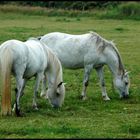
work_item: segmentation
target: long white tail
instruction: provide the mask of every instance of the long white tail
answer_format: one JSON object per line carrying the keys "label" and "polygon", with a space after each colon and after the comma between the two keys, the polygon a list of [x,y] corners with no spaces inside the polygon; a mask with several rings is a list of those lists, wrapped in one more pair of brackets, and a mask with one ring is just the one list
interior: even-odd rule
{"label": "long white tail", "polygon": [[1,110],[1,114],[5,116],[7,115],[11,115],[12,111],[11,113],[11,71],[13,59],[9,49],[7,48],[4,50],[3,50],[1,58],[1,91],[2,95]]}

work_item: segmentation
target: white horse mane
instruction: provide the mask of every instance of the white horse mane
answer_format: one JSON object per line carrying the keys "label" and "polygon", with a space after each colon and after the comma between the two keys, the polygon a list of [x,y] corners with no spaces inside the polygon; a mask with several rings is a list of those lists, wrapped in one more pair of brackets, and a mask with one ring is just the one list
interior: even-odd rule
{"label": "white horse mane", "polygon": [[[52,52],[50,48],[47,48],[49,52],[48,55],[48,59],[49,63],[52,62],[50,63],[55,65],[52,65],[56,67],[52,69],[56,70],[56,77],[57,81],[56,79],[56,85],[57,85],[61,82],[63,82],[61,78],[63,77],[61,77],[62,75],[62,69],[61,64],[59,60],[56,55]],[[38,40],[44,47],[46,47],[44,43]]]}
{"label": "white horse mane", "polygon": [[[111,47],[116,53],[118,57],[119,61],[119,67],[120,73],[121,71],[123,75],[125,71],[124,70],[124,66],[123,66],[121,57],[118,50],[115,46],[116,45],[113,40],[111,41],[109,41],[103,38],[98,34],[96,32],[90,31],[88,32],[90,33],[92,38],[96,36],[97,38],[96,44],[97,42],[97,44],[101,43],[103,45],[98,46],[100,52],[103,52],[106,47]],[[109,44],[111,45],[108,45]]]}
{"label": "white horse mane", "polygon": [[[50,48],[47,49],[51,52],[49,53],[48,54],[49,57],[47,58],[51,59],[51,62],[54,62],[55,66],[55,67],[57,70],[57,74],[58,76],[58,71],[59,73],[61,67],[60,66],[60,62],[56,55],[54,54]],[[42,45],[46,47],[44,43],[38,40]]]}

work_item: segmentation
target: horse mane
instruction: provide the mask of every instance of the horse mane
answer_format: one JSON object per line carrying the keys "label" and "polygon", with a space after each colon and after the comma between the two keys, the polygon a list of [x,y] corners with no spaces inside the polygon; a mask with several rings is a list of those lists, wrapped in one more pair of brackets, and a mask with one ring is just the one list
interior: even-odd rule
{"label": "horse mane", "polygon": [[[56,70],[56,79],[58,80],[58,76],[59,77],[61,78],[62,72],[61,62],[60,62],[58,58],[52,51],[49,47],[48,48],[46,44],[45,44],[41,41],[40,41],[36,38],[34,39],[38,41],[42,44],[44,51],[46,51],[48,56],[48,62],[50,67],[53,66],[55,66],[55,68],[52,68]],[[58,83],[62,82],[62,78],[61,80],[60,78],[61,81],[57,81],[57,83],[56,83],[58,86]],[[52,65],[53,64],[55,65]]]}
{"label": "horse mane", "polygon": [[109,41],[103,38],[98,34],[95,32],[91,31],[89,32],[91,36],[92,39],[94,36],[94,39],[96,35],[97,39],[96,42],[99,52],[103,52],[106,47],[110,47],[115,51],[117,56],[118,56],[119,66],[119,70],[121,74],[121,71],[123,75],[125,73],[124,66],[122,63],[122,60],[118,50],[115,46],[115,43],[113,41]]}
{"label": "horse mane", "polygon": [[116,53],[118,57],[119,63],[119,68],[120,74],[122,71],[123,76],[125,72],[123,62],[122,64],[122,60],[118,50],[115,46],[115,43],[112,41],[110,41],[110,42],[111,45],[109,45],[113,48]]}
{"label": "horse mane", "polygon": [[95,32],[91,31],[89,31],[90,37],[90,39],[95,39],[96,37],[96,44],[98,48],[99,53],[100,52],[103,52],[106,46],[105,43],[105,39],[103,39],[100,35]]}
{"label": "horse mane", "polygon": [[55,64],[54,65],[52,65],[56,67],[54,68],[56,71],[56,80],[57,78],[56,84],[57,85],[61,82],[62,82],[62,79],[60,79],[60,81],[58,81],[59,79],[58,78],[61,78],[62,72],[62,69],[61,64],[59,60],[55,54],[48,48],[49,52],[48,50],[48,56],[50,57],[48,57],[51,64]]}

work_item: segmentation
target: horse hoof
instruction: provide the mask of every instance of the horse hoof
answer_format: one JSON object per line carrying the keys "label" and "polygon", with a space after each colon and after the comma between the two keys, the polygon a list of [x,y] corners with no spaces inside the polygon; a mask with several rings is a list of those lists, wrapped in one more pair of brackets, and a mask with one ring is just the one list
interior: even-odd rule
{"label": "horse hoof", "polygon": [[47,95],[43,97],[45,98],[43,99],[49,99]]}
{"label": "horse hoof", "polygon": [[39,110],[37,106],[33,105],[33,109],[35,110]]}
{"label": "horse hoof", "polygon": [[110,99],[110,98],[105,96],[105,98],[103,95],[103,100],[105,101],[109,101]]}
{"label": "horse hoof", "polygon": [[13,106],[12,112],[15,112],[15,108]]}
{"label": "horse hoof", "polygon": [[86,98],[88,97],[83,97],[82,99],[83,101],[88,99]]}
{"label": "horse hoof", "polygon": [[16,111],[16,116],[19,117],[23,117],[24,116],[23,113],[19,112],[21,111]]}
{"label": "horse hoof", "polygon": [[82,100],[86,100],[88,98],[86,96],[82,96],[81,94],[80,99]]}
{"label": "horse hoof", "polygon": [[46,94],[43,92],[41,92],[40,95],[40,97],[44,97]]}
{"label": "horse hoof", "polygon": [[34,109],[35,110],[39,110],[36,106]]}

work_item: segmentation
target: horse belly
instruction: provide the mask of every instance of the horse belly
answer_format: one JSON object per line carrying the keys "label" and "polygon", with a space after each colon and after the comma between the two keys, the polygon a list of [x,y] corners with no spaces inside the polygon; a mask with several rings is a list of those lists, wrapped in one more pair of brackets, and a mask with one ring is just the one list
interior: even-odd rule
{"label": "horse belly", "polygon": [[56,54],[60,60],[63,66],[66,68],[74,69],[79,68],[83,68],[84,64],[84,57],[83,57],[81,53],[81,55],[76,53],[69,53],[69,50],[68,52],[62,53],[56,52]]}
{"label": "horse belly", "polygon": [[76,63],[72,61],[65,61],[61,60],[63,61],[60,60],[62,64],[65,68],[74,69],[83,68],[84,66],[82,62],[80,63]]}

